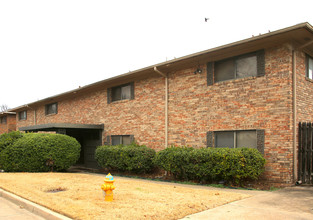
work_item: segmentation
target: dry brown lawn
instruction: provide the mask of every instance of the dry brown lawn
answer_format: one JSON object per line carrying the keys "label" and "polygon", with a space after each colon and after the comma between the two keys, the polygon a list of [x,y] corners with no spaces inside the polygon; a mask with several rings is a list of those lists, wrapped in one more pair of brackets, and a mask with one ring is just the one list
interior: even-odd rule
{"label": "dry brown lawn", "polygon": [[[195,188],[174,184],[170,184],[119,177],[115,177],[114,202],[105,202],[101,188],[105,175],[66,173],[0,173],[0,186],[1,188],[74,219],[178,219],[189,215],[234,201],[249,197],[249,195],[212,190]],[[51,192],[62,188],[65,191],[55,192]]]}

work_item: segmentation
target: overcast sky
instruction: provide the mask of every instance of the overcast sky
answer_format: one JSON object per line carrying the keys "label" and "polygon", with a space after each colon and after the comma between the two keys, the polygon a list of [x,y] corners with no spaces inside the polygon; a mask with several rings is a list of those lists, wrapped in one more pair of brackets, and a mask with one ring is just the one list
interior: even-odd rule
{"label": "overcast sky", "polygon": [[[155,64],[236,41],[248,38],[254,35],[262,34],[304,22],[308,22],[313,25],[313,0],[299,0],[295,1],[285,0],[242,1],[210,0],[159,0],[155,1],[123,0],[108,1],[102,0],[55,0],[51,1],[39,0],[0,0],[0,105],[5,104],[12,108],[16,107],[77,88],[104,79]],[[208,23],[203,20],[209,18]]]}

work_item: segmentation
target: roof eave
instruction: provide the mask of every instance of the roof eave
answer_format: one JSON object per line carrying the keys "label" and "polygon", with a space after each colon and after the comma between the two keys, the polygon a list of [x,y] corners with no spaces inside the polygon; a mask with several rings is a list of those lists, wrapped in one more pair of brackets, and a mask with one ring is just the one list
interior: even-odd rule
{"label": "roof eave", "polygon": [[159,68],[164,71],[164,70],[172,65],[181,63],[186,61],[203,57],[207,58],[208,54],[219,51],[227,50],[231,50],[233,48],[250,43],[256,42],[271,38],[275,36],[282,35],[294,31],[298,29],[305,29],[313,34],[313,27],[307,22],[296,25],[271,32],[262,35],[256,36],[224,45],[213,48],[181,57],[177,58],[164,62],[163,62],[143,68],[133,71],[116,76],[103,80],[63,93],[33,102],[14,108],[10,109],[11,112],[15,112],[35,106],[54,101],[54,100],[75,95],[79,93],[103,86],[104,85],[109,85],[112,83],[126,79],[137,78],[135,77],[141,76],[158,75],[153,71],[154,67]]}

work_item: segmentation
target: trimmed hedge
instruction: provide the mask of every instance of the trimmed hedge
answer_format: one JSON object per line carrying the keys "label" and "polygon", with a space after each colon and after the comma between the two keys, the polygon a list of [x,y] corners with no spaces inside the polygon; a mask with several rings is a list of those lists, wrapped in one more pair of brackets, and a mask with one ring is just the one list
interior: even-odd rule
{"label": "trimmed hedge", "polygon": [[225,148],[205,148],[197,149],[186,147],[170,147],[157,153],[155,160],[155,164],[161,168],[172,173],[177,179],[207,181],[213,181],[224,180],[239,183],[243,180],[252,179],[257,179],[264,170],[265,160],[261,154],[256,149],[240,148],[235,149]]}
{"label": "trimmed hedge", "polygon": [[0,137],[0,152],[6,148],[7,147],[13,144],[14,144],[15,141],[20,138],[23,137],[24,134],[18,131],[11,131],[13,132],[1,134]]}
{"label": "trimmed hedge", "polygon": [[149,172],[153,167],[153,160],[156,154],[154,150],[149,148],[144,145],[130,144],[132,145],[123,145],[109,146],[107,145],[98,147],[96,150],[95,157],[98,163],[101,167],[121,171],[128,171],[136,173]]}
{"label": "trimmed hedge", "polygon": [[78,141],[74,138],[65,135],[57,134],[35,133],[30,133],[25,135],[14,142],[14,144],[7,147],[0,153],[0,166],[7,172],[43,172],[52,170],[58,171],[67,169],[77,161],[80,155],[80,149],[81,147]]}

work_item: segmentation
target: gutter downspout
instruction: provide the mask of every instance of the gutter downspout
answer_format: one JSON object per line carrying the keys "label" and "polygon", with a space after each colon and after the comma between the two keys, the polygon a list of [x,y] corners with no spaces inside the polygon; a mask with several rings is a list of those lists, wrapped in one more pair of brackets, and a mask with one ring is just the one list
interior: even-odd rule
{"label": "gutter downspout", "polygon": [[293,116],[293,168],[294,182],[297,182],[298,177],[297,168],[298,167],[297,162],[297,138],[297,125],[296,121],[297,117],[297,111],[296,104],[297,106],[296,97],[297,93],[296,92],[296,52],[294,48],[292,51],[292,66],[293,64],[292,73],[292,90]]}
{"label": "gutter downspout", "polygon": [[168,75],[163,73],[157,69],[156,65],[154,68],[155,73],[156,72],[165,78],[165,148],[169,147],[168,146]]}

